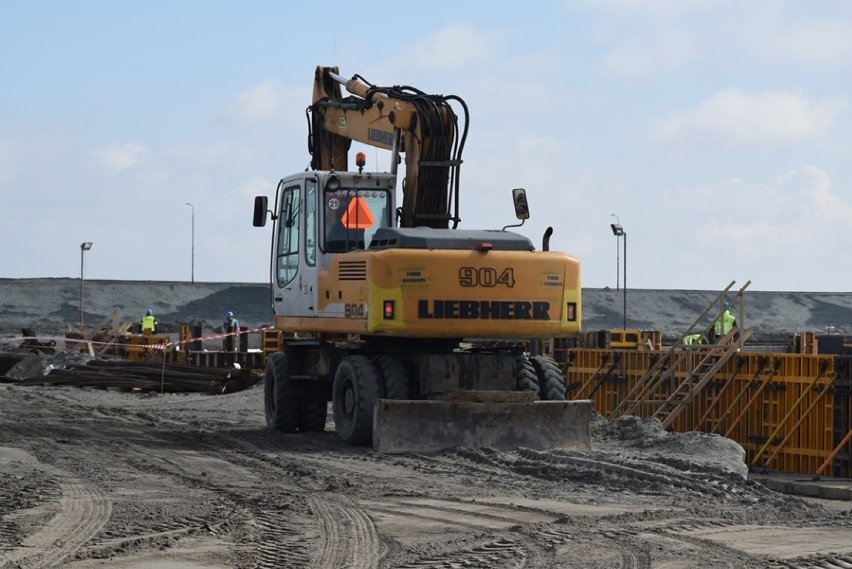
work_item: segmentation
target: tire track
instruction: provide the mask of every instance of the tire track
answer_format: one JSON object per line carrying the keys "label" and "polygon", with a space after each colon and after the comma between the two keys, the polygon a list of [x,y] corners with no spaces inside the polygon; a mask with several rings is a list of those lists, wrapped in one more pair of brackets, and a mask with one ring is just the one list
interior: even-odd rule
{"label": "tire track", "polygon": [[59,510],[47,524],[38,531],[25,538],[19,547],[4,554],[4,562],[0,567],[17,565],[34,569],[51,569],[59,566],[94,537],[109,520],[112,512],[112,502],[106,498],[97,490],[70,474],[55,467],[41,463],[28,453],[18,451],[21,462],[47,471],[59,480],[60,497],[58,501]]}
{"label": "tire track", "polygon": [[[213,435],[192,438],[192,445],[196,452],[239,466],[251,472],[260,480],[272,481],[279,488],[284,481],[298,491],[304,501],[305,515],[296,516],[291,504],[280,505],[270,500],[266,483],[255,490],[244,488],[234,489],[225,481],[213,484],[217,493],[243,511],[245,519],[254,524],[256,567],[262,569],[284,567],[350,567],[356,569],[370,569],[379,566],[381,544],[375,525],[367,513],[358,508],[330,502],[340,500],[340,496],[322,497],[312,485],[312,469],[305,469],[299,461],[283,462],[287,454],[271,457],[261,449],[237,437]],[[167,456],[156,456],[162,463],[160,467],[166,475],[180,478],[183,484],[211,489],[211,481],[191,474]],[[138,452],[151,458],[151,450],[139,448]]]}
{"label": "tire track", "polygon": [[[318,556],[309,562],[303,559],[304,566],[322,569],[329,567],[344,567],[356,569],[371,569],[378,566],[381,555],[381,544],[375,524],[366,512],[358,508],[337,503],[331,504],[329,500],[340,501],[340,496],[322,497],[311,485],[310,473],[289,463],[281,464],[282,458],[287,458],[289,452],[272,457],[252,443],[239,438],[219,436],[213,443],[211,449],[215,449],[218,457],[243,466],[254,472],[260,472],[263,478],[277,480],[289,480],[304,493],[307,505],[314,517],[318,544],[298,543],[302,551],[319,551]],[[307,533],[304,527],[300,533],[303,543]],[[292,558],[288,556],[288,564],[293,563]]]}
{"label": "tire track", "polygon": [[380,557],[380,543],[377,530],[371,518],[362,510],[349,507],[333,506],[313,495],[308,501],[320,521],[320,557],[314,561],[314,566],[319,568],[332,567],[347,567],[351,569],[371,569],[378,566]]}
{"label": "tire track", "polygon": [[524,548],[519,546],[515,541],[507,539],[500,539],[464,549],[457,550],[438,555],[433,555],[397,565],[397,569],[443,569],[449,567],[514,567],[521,568],[526,566],[527,556]]}

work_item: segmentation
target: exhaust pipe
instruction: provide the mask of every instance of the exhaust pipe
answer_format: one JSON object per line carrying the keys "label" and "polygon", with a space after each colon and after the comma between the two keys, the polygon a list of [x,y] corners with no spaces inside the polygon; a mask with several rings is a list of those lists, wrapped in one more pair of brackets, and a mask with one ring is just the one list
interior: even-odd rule
{"label": "exhaust pipe", "polygon": [[542,243],[542,251],[549,251],[549,241],[551,236],[553,232],[553,228],[549,226],[546,230],[543,236]]}

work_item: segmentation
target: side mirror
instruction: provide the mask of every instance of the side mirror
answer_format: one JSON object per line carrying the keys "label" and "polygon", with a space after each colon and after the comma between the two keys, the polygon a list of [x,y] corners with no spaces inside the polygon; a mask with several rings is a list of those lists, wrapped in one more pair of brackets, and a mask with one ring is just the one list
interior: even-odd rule
{"label": "side mirror", "polygon": [[517,188],[512,190],[514,204],[516,216],[518,219],[523,220],[529,219],[530,216],[528,204],[526,196],[525,189],[521,188]]}
{"label": "side mirror", "polygon": [[254,201],[253,224],[254,227],[264,227],[266,223],[268,204],[268,200],[266,196],[256,196]]}

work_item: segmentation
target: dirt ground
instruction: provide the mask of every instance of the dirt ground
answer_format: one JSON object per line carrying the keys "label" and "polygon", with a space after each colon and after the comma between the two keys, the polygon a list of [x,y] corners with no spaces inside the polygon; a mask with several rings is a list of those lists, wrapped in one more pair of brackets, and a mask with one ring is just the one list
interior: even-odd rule
{"label": "dirt ground", "polygon": [[[655,422],[626,417],[612,423],[595,420],[591,452],[505,452],[465,449],[434,455],[385,455],[339,443],[330,416],[324,434],[290,435],[266,430],[263,414],[263,384],[229,395],[143,394],[78,388],[32,387],[0,383],[0,569],[95,568],[141,569],[306,568],[550,568],[852,568],[852,503],[810,500],[779,494],[748,478],[742,447],[717,435],[667,433]],[[262,284],[87,281],[84,320],[93,327],[118,306],[124,321],[134,322],[150,306],[164,323],[203,323],[205,333],[214,331],[227,310],[234,310],[247,327],[270,323],[269,288]],[[79,279],[0,279],[0,335],[12,340],[24,325],[61,339],[65,326],[80,323]],[[852,328],[852,293],[751,293],[746,302],[747,325],[767,333],[842,331]],[[710,291],[630,291],[630,325],[675,334],[686,328],[717,294]],[[622,291],[584,289],[584,327],[589,330],[619,327],[622,321]]]}
{"label": "dirt ground", "polygon": [[777,493],[747,478],[741,446],[716,435],[666,433],[655,422],[626,417],[611,423],[598,419],[594,423],[591,452],[503,452],[465,449],[434,455],[383,455],[366,448],[347,447],[338,442],[330,419],[323,434],[289,435],[266,430],[263,415],[263,384],[230,395],[138,394],[99,390],[0,384],[0,568],[136,569],[293,568],[496,568],[773,568],[852,568],[852,503],[816,502]]}

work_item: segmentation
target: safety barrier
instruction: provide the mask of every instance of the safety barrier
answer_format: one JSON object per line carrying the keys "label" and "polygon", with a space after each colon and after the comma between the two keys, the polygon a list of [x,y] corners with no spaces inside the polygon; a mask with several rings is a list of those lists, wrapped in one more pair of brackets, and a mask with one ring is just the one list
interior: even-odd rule
{"label": "safety barrier", "polygon": [[[130,361],[146,361],[178,363],[187,363],[204,367],[228,367],[235,363],[245,368],[260,369],[265,366],[266,350],[254,352],[246,350],[248,334],[260,334],[263,339],[272,328],[267,326],[241,330],[237,333],[219,333],[203,336],[196,333],[189,326],[183,325],[177,340],[172,340],[166,335],[125,334],[105,339],[65,336],[23,336],[0,338],[0,343],[19,343],[23,346],[38,347],[55,347],[64,346],[65,349],[87,351],[92,355],[106,355],[117,356]],[[233,336],[238,337],[241,350],[232,352],[200,349],[205,342],[216,341]]]}
{"label": "safety barrier", "polygon": [[[671,429],[680,432],[695,430],[721,434],[736,441],[745,448],[749,465],[791,472],[846,477],[852,477],[852,363],[847,356],[774,353],[739,353],[725,363],[708,383],[686,403],[684,410],[672,422]],[[633,390],[637,382],[661,357],[661,352],[649,351],[573,348],[568,350],[567,378],[569,399],[592,399],[598,412],[608,417]],[[687,378],[697,362],[688,359],[681,362],[671,375],[649,398],[665,399]],[[638,406],[638,416],[650,416],[654,408],[650,404]],[[690,358],[700,358],[697,353]]]}

